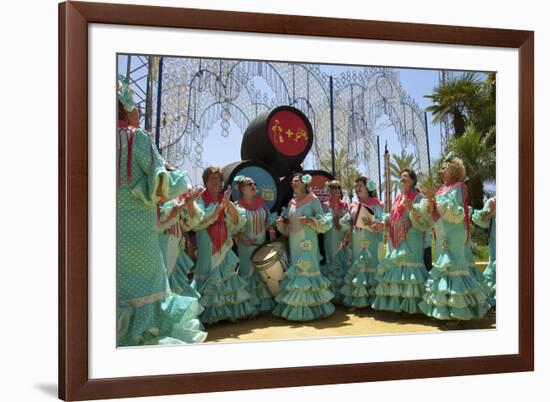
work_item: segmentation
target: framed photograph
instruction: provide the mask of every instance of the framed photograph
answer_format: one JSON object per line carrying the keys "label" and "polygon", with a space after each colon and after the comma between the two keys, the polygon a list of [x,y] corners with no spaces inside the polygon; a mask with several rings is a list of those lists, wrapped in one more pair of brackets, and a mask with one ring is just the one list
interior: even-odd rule
{"label": "framed photograph", "polygon": [[[66,400],[116,398],[527,371],[534,370],[534,32],[527,31],[114,4],[67,2],[59,5],[59,398]],[[499,227],[496,223],[496,189],[499,193]],[[460,92],[460,103],[448,100]],[[500,262],[496,288],[496,255]]]}

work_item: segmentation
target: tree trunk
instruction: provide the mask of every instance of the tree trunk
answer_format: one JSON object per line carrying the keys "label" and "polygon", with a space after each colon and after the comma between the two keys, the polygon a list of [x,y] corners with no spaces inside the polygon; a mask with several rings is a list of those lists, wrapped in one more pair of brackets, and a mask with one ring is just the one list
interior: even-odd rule
{"label": "tree trunk", "polygon": [[482,181],[476,178],[473,178],[468,181],[469,203],[474,209],[482,209],[484,204],[483,203],[484,194]]}
{"label": "tree trunk", "polygon": [[455,133],[455,137],[461,137],[465,132],[465,119],[463,115],[459,111],[455,111],[453,114],[453,121],[452,121]]}

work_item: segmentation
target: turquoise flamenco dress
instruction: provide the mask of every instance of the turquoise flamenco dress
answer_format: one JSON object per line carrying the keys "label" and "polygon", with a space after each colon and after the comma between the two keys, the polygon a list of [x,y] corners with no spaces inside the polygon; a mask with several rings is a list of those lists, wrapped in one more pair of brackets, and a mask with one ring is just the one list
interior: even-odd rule
{"label": "turquoise flamenco dress", "polygon": [[201,294],[200,302],[204,309],[200,319],[206,325],[225,320],[234,321],[249,317],[256,312],[250,293],[246,290],[247,282],[238,275],[237,270],[239,259],[232,250],[233,241],[232,236],[242,229],[246,222],[245,213],[240,207],[235,207],[238,213],[238,221],[233,223],[226,209],[219,213],[215,212],[216,207],[223,199],[222,193],[217,200],[210,200],[209,192],[205,191],[197,203],[202,216],[201,222],[195,227],[198,255],[194,276],[197,284],[197,291]]}
{"label": "turquoise flamenco dress", "polygon": [[194,211],[193,216],[190,216],[187,207],[175,216],[170,218],[172,210],[176,205],[176,200],[170,200],[160,206],[160,220],[158,225],[159,235],[159,241],[162,252],[171,290],[175,293],[186,296],[201,297],[196,288],[196,282],[190,279],[194,263],[189,257],[186,252],[187,239],[185,233],[191,231],[200,221],[202,217],[195,201],[192,207]]}
{"label": "turquoise flamenco dress", "polygon": [[489,211],[489,204],[486,202],[483,209],[474,211],[473,218],[473,222],[480,227],[489,229],[489,259],[488,264],[483,273],[484,280],[488,290],[487,300],[491,307],[496,307],[496,220],[494,215],[488,220],[484,220],[483,218]]}
{"label": "turquoise flamenco dress", "polygon": [[336,205],[329,200],[322,204],[324,212],[332,214],[333,223],[331,229],[324,234],[325,263],[321,268],[322,273],[331,283],[330,289],[335,295],[333,303],[341,303],[343,296],[340,291],[344,283],[344,278],[351,259],[351,249],[347,246],[341,246],[345,233],[340,224],[340,219],[349,212],[349,205],[341,199]]}
{"label": "turquoise flamenco dress", "polygon": [[[385,256],[380,262],[377,274],[378,283],[375,289],[375,297],[372,305],[373,309],[397,312],[405,312],[411,314],[421,313],[418,306],[424,294],[425,283],[428,277],[428,272],[425,267],[423,256],[425,237],[425,232],[430,226],[430,222],[423,219],[420,215],[416,216],[408,211],[402,203],[403,194],[399,194],[394,202],[391,213],[385,224],[390,227],[389,248]],[[410,191],[407,196],[413,205],[418,205],[422,197],[417,191]]]}
{"label": "turquoise flamenco dress", "polygon": [[179,171],[169,172],[164,168],[164,161],[145,131],[128,126],[125,122],[119,121],[117,141],[117,214],[116,218],[117,242],[117,346],[134,346],[146,344],[182,344],[204,342],[207,334],[200,330],[201,326],[198,316],[202,310],[197,298],[192,296],[181,296],[171,291],[166,273],[166,269],[161,251],[157,229],[157,207],[161,198],[174,198],[187,190],[188,184],[185,179],[185,173]]}
{"label": "turquoise flamenco dress", "polygon": [[[476,266],[473,252],[471,238],[469,237],[466,243],[465,248],[465,254],[466,260],[468,264],[468,268],[472,277],[474,278],[482,285],[484,293],[489,294],[489,288],[487,287],[485,279],[482,272]],[[468,208],[470,221],[472,219],[474,210],[470,205]]]}
{"label": "turquoise flamenco dress", "polygon": [[[273,311],[274,315],[293,321],[309,321],[329,316],[336,310],[330,300],[335,296],[330,290],[330,281],[321,274],[319,264],[321,257],[318,245],[317,234],[326,232],[330,229],[332,222],[332,215],[324,213],[320,202],[313,192],[309,192],[299,203],[294,197],[289,203],[288,208],[283,211],[283,217],[288,219],[288,223],[277,223],[278,230],[284,235],[289,235],[289,241],[291,265],[286,272],[280,284],[280,291],[275,299],[277,304]],[[313,227],[301,225],[300,219],[303,215],[315,221]]]}
{"label": "turquoise flamenco dress", "polygon": [[[373,232],[367,229],[363,229],[356,227],[354,223],[359,209],[359,203],[354,202],[351,207],[350,212],[343,217],[340,222],[345,231],[351,231],[352,235],[352,258],[351,263],[344,278],[344,284],[341,290],[343,297],[343,304],[349,307],[370,307],[374,301],[375,293],[377,282],[376,276],[379,263],[379,257],[383,236],[383,232]],[[373,211],[376,221],[382,221],[383,217],[383,209],[378,199],[374,198],[369,198],[366,205]]]}
{"label": "turquoise flamenco dress", "polygon": [[465,250],[469,234],[469,218],[467,212],[467,188],[464,183],[458,182],[452,185],[442,187],[436,194],[436,210],[429,214],[428,200],[423,200],[416,208],[426,220],[433,219],[436,237],[436,260],[426,283],[426,291],[419,307],[428,316],[442,320],[469,320],[482,318],[487,312],[490,307],[486,300],[487,295],[484,291],[484,286],[477,281],[470,271]]}
{"label": "turquoise flamenco dress", "polygon": [[255,307],[257,314],[270,311],[274,308],[275,303],[265,284],[256,271],[252,263],[251,257],[255,250],[266,241],[266,233],[267,227],[274,224],[277,216],[275,213],[270,213],[263,198],[257,197],[255,205],[250,206],[242,199],[238,199],[237,204],[246,212],[246,223],[241,232],[254,242],[251,246],[246,246],[243,242],[237,241],[239,259],[240,261],[238,275],[247,282],[247,290],[251,296],[251,301]]}

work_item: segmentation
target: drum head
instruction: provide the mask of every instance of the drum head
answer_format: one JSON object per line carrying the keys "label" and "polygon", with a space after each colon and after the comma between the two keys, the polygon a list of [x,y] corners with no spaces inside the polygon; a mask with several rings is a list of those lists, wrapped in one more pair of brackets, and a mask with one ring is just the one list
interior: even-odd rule
{"label": "drum head", "polygon": [[283,244],[277,241],[275,241],[266,243],[260,247],[253,253],[252,258],[252,263],[260,263],[265,262],[277,257],[278,254],[283,247]]}

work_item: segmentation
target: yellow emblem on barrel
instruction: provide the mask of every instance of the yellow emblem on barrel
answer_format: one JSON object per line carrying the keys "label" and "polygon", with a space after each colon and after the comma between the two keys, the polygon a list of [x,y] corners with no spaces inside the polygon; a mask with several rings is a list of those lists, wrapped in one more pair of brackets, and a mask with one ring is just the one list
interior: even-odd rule
{"label": "yellow emblem on barrel", "polygon": [[274,189],[270,186],[269,185],[265,185],[260,188],[260,193],[262,198],[267,201],[273,201],[275,197],[275,193]]}

